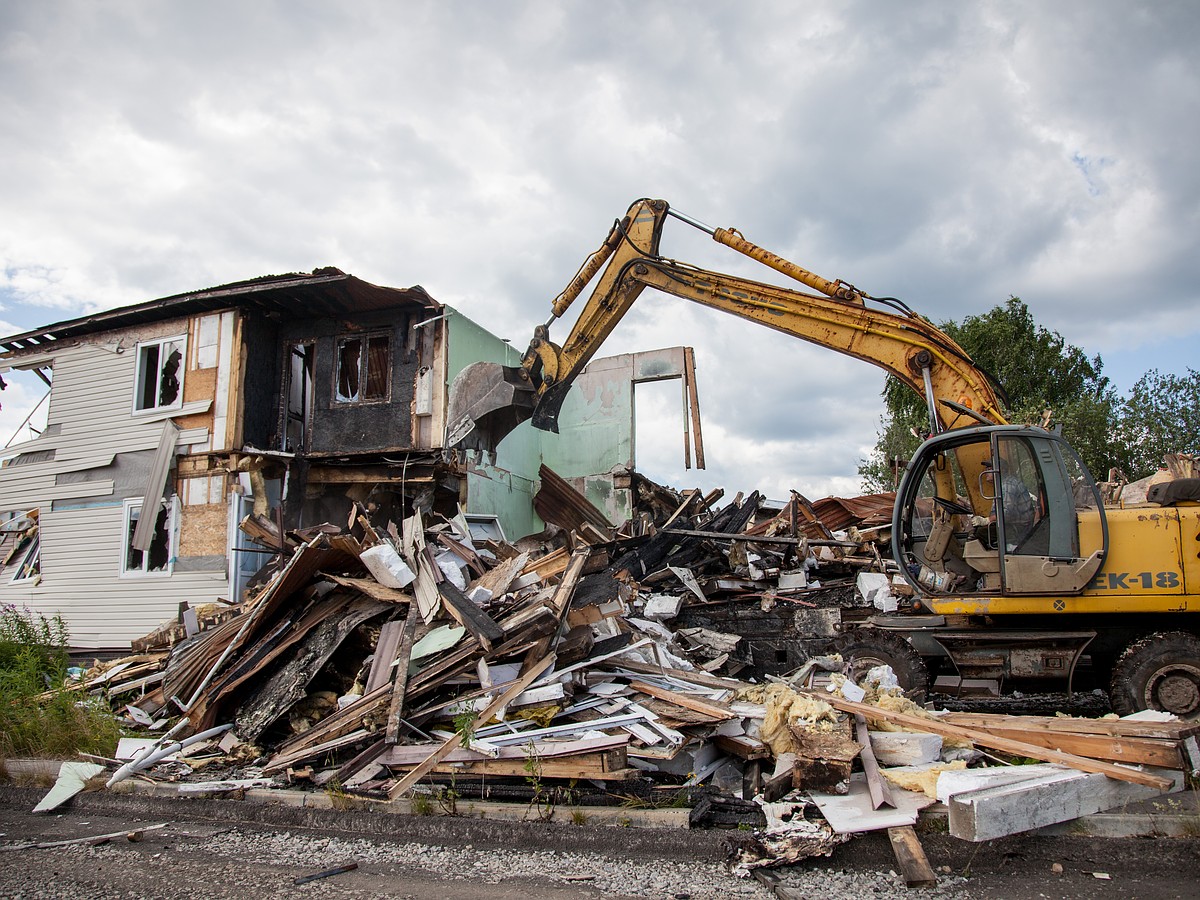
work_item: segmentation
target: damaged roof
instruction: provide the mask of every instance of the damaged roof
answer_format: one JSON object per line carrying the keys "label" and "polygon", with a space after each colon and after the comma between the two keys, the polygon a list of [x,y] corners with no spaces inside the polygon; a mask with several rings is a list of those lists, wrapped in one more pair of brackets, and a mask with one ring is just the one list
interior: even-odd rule
{"label": "damaged roof", "polygon": [[441,306],[419,285],[405,289],[376,286],[330,266],[312,272],[265,276],[171,296],[61,322],[0,339],[0,352],[43,349],[60,340],[181,316],[234,307],[254,307],[265,313],[329,317],[382,311],[415,304],[437,311]]}

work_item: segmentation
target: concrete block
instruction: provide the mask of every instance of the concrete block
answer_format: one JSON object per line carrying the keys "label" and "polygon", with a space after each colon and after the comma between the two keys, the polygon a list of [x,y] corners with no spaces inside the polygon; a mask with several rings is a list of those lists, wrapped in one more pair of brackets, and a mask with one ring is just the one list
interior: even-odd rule
{"label": "concrete block", "polygon": [[870,732],[872,749],[880,765],[885,767],[904,766],[916,766],[934,762],[940,758],[942,746],[942,736],[923,733],[893,732]]}
{"label": "concrete block", "polygon": [[[989,840],[1071,820],[1133,802],[1161,795],[1153,788],[1108,778],[1104,775],[1067,770],[1063,772],[1017,783],[957,794],[949,798],[949,832],[960,839],[976,842]],[[1173,791],[1179,791],[1183,782],[1182,772],[1168,770],[1150,770],[1175,780]]]}

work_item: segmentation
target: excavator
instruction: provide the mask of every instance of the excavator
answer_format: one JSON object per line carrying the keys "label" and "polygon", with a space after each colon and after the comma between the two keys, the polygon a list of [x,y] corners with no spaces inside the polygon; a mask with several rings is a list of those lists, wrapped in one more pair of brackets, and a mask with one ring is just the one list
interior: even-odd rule
{"label": "excavator", "polygon": [[[1003,392],[953,339],[897,299],[872,297],[846,281],[825,279],[748,241],[735,229],[714,228],[670,208],[664,200],[642,199],[634,203],[552,303],[549,321],[537,326],[519,367],[477,362],[461,371],[451,386],[446,447],[494,452],[499,441],[526,419],[539,429],[557,432],[559,412],[572,383],[647,286],[877,365],[925,398],[929,435],[911,458],[897,489],[892,521],[892,561],[913,595],[898,611],[849,623],[838,645],[855,672],[887,663],[911,695],[924,695],[932,673],[945,672],[956,685],[1064,684],[1070,692],[1079,661],[1087,659],[1092,675],[1107,676],[1111,704],[1119,715],[1152,708],[1190,719],[1200,719],[1200,478],[1176,481],[1145,505],[1108,505],[1078,454],[1055,428],[1008,422]],[[783,287],[695,267],[660,255],[660,240],[668,217],[702,230],[717,242],[789,278],[804,288]],[[550,340],[550,328],[594,280],[594,287],[563,343]]]}

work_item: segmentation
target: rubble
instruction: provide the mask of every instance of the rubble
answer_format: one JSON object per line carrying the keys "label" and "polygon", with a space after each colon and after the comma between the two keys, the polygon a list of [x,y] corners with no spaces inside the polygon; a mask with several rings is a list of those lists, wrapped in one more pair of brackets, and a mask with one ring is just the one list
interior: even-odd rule
{"label": "rubble", "polygon": [[[915,883],[926,883],[917,836],[904,831],[935,801],[947,806],[952,835],[980,841],[1181,787],[1183,772],[1196,770],[1198,723],[1120,719],[1096,720],[931,712],[904,696],[887,666],[849,678],[837,656],[820,656],[832,637],[819,627],[798,654],[767,666],[752,638],[715,627],[714,608],[809,616],[855,604],[868,615],[891,585],[875,542],[886,540],[886,496],[812,504],[795,492],[782,508],[764,510],[757,493],[716,507],[721,493],[674,492],[641,480],[637,494],[645,500],[636,516],[618,528],[546,469],[537,510],[555,529],[515,544],[474,537],[465,517],[411,515],[402,522],[371,520],[361,508],[351,511],[347,527],[322,526],[263,539],[278,553],[244,602],[170,623],[138,642],[139,654],[87,672],[77,689],[104,694],[149,740],[111,774],[109,786],[135,773],[179,782],[183,793],[221,793],[266,783],[323,787],[382,801],[418,795],[520,800],[539,816],[561,804],[688,803],[693,828],[750,823],[754,834],[735,843],[731,862],[741,873],[829,852],[856,833],[887,828]],[[967,768],[983,758],[972,746],[1053,765]],[[787,662],[787,678],[769,672]],[[250,516],[247,534],[262,530]]]}

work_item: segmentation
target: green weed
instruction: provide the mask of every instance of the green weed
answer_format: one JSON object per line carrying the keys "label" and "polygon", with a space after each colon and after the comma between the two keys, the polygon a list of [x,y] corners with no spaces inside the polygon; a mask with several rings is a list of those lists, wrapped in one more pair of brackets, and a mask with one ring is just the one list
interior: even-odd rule
{"label": "green weed", "polygon": [[83,697],[80,693],[63,689],[67,679],[68,653],[68,631],[60,617],[49,617],[10,605],[0,606],[0,757],[70,758],[81,752],[111,757],[121,734],[120,726],[104,699]]}

